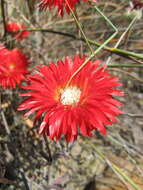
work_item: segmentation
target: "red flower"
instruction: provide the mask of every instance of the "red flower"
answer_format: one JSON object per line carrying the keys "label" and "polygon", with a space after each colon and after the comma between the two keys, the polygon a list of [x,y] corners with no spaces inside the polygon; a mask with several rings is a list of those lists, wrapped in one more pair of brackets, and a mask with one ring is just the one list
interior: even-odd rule
{"label": "red flower", "polygon": [[21,81],[25,79],[25,75],[28,73],[27,68],[29,63],[27,57],[18,49],[9,50],[1,46],[0,49],[0,84],[1,84],[3,88],[15,88],[17,83],[18,85],[22,82]]}
{"label": "red flower", "polygon": [[30,32],[29,31],[17,32],[20,30],[26,30],[26,26],[24,25],[23,25],[13,22],[9,23],[6,25],[6,27],[7,31],[11,33],[13,37],[14,37],[18,40],[21,40],[29,36]]}
{"label": "red flower", "polygon": [[143,6],[143,2],[142,2],[139,0],[133,0],[132,4],[133,2],[133,9],[141,9]]}
{"label": "red flower", "polygon": [[21,96],[28,96],[28,98],[19,106],[18,110],[30,109],[24,116],[28,116],[35,112],[36,112],[35,119],[36,122],[41,116],[43,118],[43,122],[41,123],[39,133],[46,133],[52,140],[56,136],[56,140],[59,140],[63,134],[67,141],[71,141],[76,140],[79,129],[82,135],[92,137],[92,130],[98,130],[104,135],[106,135],[106,131],[105,126],[110,125],[116,121],[115,115],[116,116],[122,113],[118,108],[118,106],[121,106],[121,103],[113,98],[113,96],[122,96],[123,92],[118,89],[113,88],[122,85],[118,82],[118,78],[111,76],[107,70],[103,67],[99,68],[99,60],[93,62],[89,61],[87,65],[73,78],[69,86],[67,84],[69,80],[72,75],[79,67],[85,60],[85,58],[80,58],[76,55],[73,62],[68,56],[63,63],[63,61],[58,61],[57,64],[51,63],[50,66],[45,66],[39,67],[35,73],[29,77],[29,82],[27,86],[23,88],[31,91],[21,94]]}
{"label": "red flower", "polygon": [[[70,8],[74,10],[77,3],[79,3],[80,0],[59,0],[61,1],[57,0],[40,0],[39,6],[43,9],[47,9],[49,7],[51,9],[54,7],[58,7],[58,14],[62,16],[63,16],[64,8],[69,15],[70,11],[69,7],[70,5]],[[85,2],[89,0],[84,0]],[[96,0],[92,0],[95,2],[96,2]],[[68,5],[67,3],[68,1]]]}

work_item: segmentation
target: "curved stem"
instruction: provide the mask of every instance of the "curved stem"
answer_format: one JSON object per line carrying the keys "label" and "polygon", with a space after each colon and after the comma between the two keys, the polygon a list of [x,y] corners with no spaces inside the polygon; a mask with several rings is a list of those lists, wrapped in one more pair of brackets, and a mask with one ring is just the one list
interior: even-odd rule
{"label": "curved stem", "polygon": [[[103,48],[103,50],[105,50],[111,53],[114,53],[120,56],[123,56],[128,58],[128,56],[130,56],[135,58],[142,59],[143,61],[143,54],[141,54],[125,50],[117,48],[113,48],[105,45]],[[84,42],[85,42],[85,39],[84,38],[80,38],[73,34],[59,31],[52,30],[50,29],[34,28],[28,28],[28,29],[16,31],[19,32],[29,31],[38,32],[44,32],[56,34],[66,36],[71,38],[75,40],[80,40]],[[92,45],[99,47],[102,45],[100,42],[97,42],[93,40],[88,39],[88,42]]]}
{"label": "curved stem", "polygon": [[67,87],[68,86],[77,73],[87,64],[89,60],[93,58],[95,55],[96,54],[102,49],[116,36],[118,32],[117,28],[113,25],[113,24],[100,10],[96,5],[95,8],[101,15],[109,24],[115,31],[106,41],[102,44],[93,52],[91,54],[85,61],[73,74],[67,83]]}
{"label": "curved stem", "polygon": [[91,52],[92,54],[93,52],[93,51],[90,45],[90,43],[89,43],[87,38],[82,28],[80,23],[79,22],[77,17],[72,9],[69,4],[67,0],[65,0],[67,5],[70,10],[73,17],[78,27],[81,32],[81,34],[82,34],[85,41],[88,47]]}

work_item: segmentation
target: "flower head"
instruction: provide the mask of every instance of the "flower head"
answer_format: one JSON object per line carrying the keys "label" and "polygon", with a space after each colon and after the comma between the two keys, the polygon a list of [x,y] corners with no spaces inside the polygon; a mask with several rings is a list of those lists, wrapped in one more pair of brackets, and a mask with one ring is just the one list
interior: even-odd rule
{"label": "flower head", "polygon": [[[22,24],[23,25],[13,22],[9,22],[11,23],[6,24],[6,28],[9,33],[12,33],[10,34],[18,40],[22,40],[27,37],[28,37],[30,33],[31,32],[27,31],[26,30],[26,26]],[[21,32],[17,32],[20,30],[24,30],[26,31]]]}
{"label": "flower head", "polygon": [[61,136],[65,136],[67,142],[75,140],[77,137],[79,132],[84,136],[92,137],[92,131],[99,130],[101,134],[106,135],[106,131],[105,126],[110,125],[116,121],[116,116],[122,113],[118,108],[121,104],[119,101],[115,100],[113,96],[121,96],[124,94],[120,89],[114,89],[122,84],[118,82],[119,79],[110,75],[108,71],[103,67],[99,68],[100,60],[93,61],[95,62],[89,61],[87,64],[81,71],[77,73],[69,84],[69,81],[74,72],[84,63],[86,57],[80,58],[79,56],[75,56],[74,61],[67,57],[64,61],[58,61],[56,66],[54,63],[50,63],[50,66],[45,66],[39,67],[35,73],[29,77],[28,81],[29,81],[28,85],[22,88],[29,90],[30,91],[20,95],[29,97],[19,106],[18,110],[30,109],[24,116],[28,116],[35,112],[36,112],[35,119],[36,122],[41,116],[43,120],[40,126],[39,133],[43,133],[47,135],[52,139],[56,138],[56,140],[60,140]]}
{"label": "flower head", "polygon": [[134,0],[132,1],[133,7],[133,9],[139,9],[143,8],[143,2],[140,1],[142,0]]}
{"label": "flower head", "polygon": [[1,46],[0,49],[0,84],[1,84],[3,88],[14,88],[21,83],[21,81],[25,79],[25,76],[28,72],[27,68],[29,63],[27,58],[25,54],[24,54],[18,49],[9,50]]}
{"label": "flower head", "polygon": [[[40,0],[39,7],[43,9],[47,9],[48,8],[52,9],[54,7],[58,7],[58,14],[62,16],[63,16],[64,10],[64,8],[69,15],[70,12],[70,7],[73,11],[74,10],[77,3],[79,3],[80,0],[59,0],[61,1],[57,0]],[[95,2],[96,2],[96,0],[92,0]],[[89,0],[85,0],[83,1],[87,1]]]}

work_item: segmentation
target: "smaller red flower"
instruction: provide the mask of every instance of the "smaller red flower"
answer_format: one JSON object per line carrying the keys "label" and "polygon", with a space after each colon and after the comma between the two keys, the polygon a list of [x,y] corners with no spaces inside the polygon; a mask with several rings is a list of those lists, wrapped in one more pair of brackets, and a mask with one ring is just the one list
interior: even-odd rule
{"label": "smaller red flower", "polygon": [[[22,24],[23,25],[14,22],[8,23],[6,26],[7,32],[12,33],[10,34],[18,40],[21,40],[29,36],[30,32],[28,31],[26,31],[26,30],[26,26]],[[25,30],[25,31],[21,32],[17,32],[20,30]]]}
{"label": "smaller red flower", "polygon": [[139,9],[143,8],[143,2],[142,2],[139,0],[133,0],[132,4],[133,2],[133,9]]}
{"label": "smaller red flower", "polygon": [[29,62],[25,54],[24,54],[18,49],[9,50],[2,46],[0,46],[0,83],[3,88],[14,88],[21,83],[21,81],[25,79],[25,75],[29,73],[28,72],[27,68],[29,64]]}
{"label": "smaller red flower", "polygon": [[[48,9],[46,8],[52,9],[54,7],[58,7],[58,14],[62,16],[63,16],[64,10],[64,8],[69,15],[70,13],[70,9],[71,8],[74,12],[76,4],[80,2],[80,0],[59,0],[61,1],[57,0],[40,0],[39,7],[43,9]],[[82,0],[86,2],[87,1],[89,0]],[[93,2],[96,2],[96,0],[93,0]],[[71,7],[69,9],[69,5]]]}

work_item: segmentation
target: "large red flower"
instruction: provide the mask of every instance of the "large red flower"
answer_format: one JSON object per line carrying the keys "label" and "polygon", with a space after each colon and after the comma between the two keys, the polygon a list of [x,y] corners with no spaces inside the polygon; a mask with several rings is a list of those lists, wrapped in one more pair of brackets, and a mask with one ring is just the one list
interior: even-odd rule
{"label": "large red flower", "polygon": [[[13,22],[9,22],[11,23],[6,24],[6,28],[9,33],[12,33],[10,34],[18,40],[22,40],[27,37],[28,37],[30,33],[31,32],[27,31],[26,30],[26,26],[22,24],[20,24]],[[20,30],[25,30],[25,31],[21,32],[17,32]]]}
{"label": "large red flower", "polygon": [[[71,9],[74,10],[76,5],[76,4],[80,2],[80,0],[38,0],[40,1],[39,5],[42,9],[46,9],[48,8],[52,9],[54,7],[58,7],[58,14],[62,16],[63,16],[64,10],[64,8],[69,15],[70,12],[69,5]],[[96,0],[92,0],[95,2],[96,2]],[[89,1],[87,0],[82,0],[85,1]]]}
{"label": "large red flower", "polygon": [[50,62],[50,66],[46,66],[38,67],[38,70],[34,74],[29,77],[29,82],[27,86],[23,88],[31,91],[21,94],[21,96],[28,96],[28,98],[19,106],[18,110],[30,109],[24,116],[28,116],[35,112],[36,112],[35,119],[36,122],[41,116],[43,120],[40,127],[39,133],[45,133],[52,139],[56,138],[58,141],[63,135],[68,142],[76,139],[79,131],[82,135],[92,137],[92,130],[99,130],[101,134],[106,135],[106,131],[105,126],[110,125],[116,121],[115,115],[116,116],[122,113],[117,107],[122,105],[119,101],[115,100],[113,96],[122,96],[123,92],[121,90],[113,88],[122,85],[118,81],[119,79],[110,75],[108,71],[103,67],[99,68],[100,62],[99,60],[93,62],[89,61],[87,65],[72,79],[69,85],[67,85],[69,80],[72,75],[79,67],[85,60],[85,58],[79,58],[79,56],[75,56],[74,61],[67,57],[64,62],[59,60],[56,64]]}
{"label": "large red flower", "polygon": [[29,63],[27,58],[25,54],[24,54],[18,49],[9,50],[1,46],[0,49],[0,84],[1,84],[3,88],[15,88],[18,83],[18,86],[21,82],[21,81],[25,79],[25,76],[28,72],[27,68]]}

